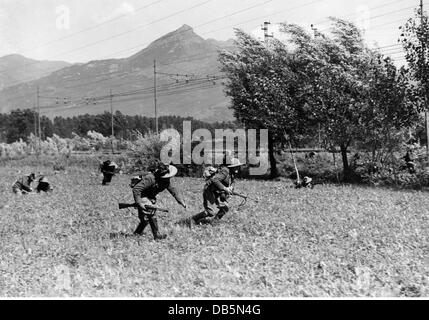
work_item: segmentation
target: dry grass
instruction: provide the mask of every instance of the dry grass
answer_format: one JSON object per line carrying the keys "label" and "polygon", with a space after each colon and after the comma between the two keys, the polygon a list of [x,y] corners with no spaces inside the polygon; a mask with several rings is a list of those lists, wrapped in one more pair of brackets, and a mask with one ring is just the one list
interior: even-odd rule
{"label": "dry grass", "polygon": [[[159,204],[171,207],[172,213],[159,215],[160,228],[170,235],[164,242],[154,242],[149,227],[141,238],[119,236],[123,233],[132,233],[139,220],[128,211],[118,211],[117,202],[131,199],[128,177],[118,176],[110,187],[101,187],[101,177],[89,175],[95,168],[69,170],[67,175],[57,175],[50,178],[55,188],[54,195],[32,195],[19,198],[12,195],[10,188],[16,177],[17,167],[0,168],[0,206],[7,206],[0,209],[0,297],[66,296],[79,297],[307,297],[429,296],[429,224],[428,219],[429,197],[423,192],[403,192],[356,187],[318,186],[313,190],[291,190],[285,182],[240,181],[236,189],[260,199],[259,203],[249,202],[238,210],[239,199],[231,200],[236,208],[218,225],[188,229],[176,227],[174,222],[201,209],[202,180],[188,178],[175,180],[190,206],[185,213],[167,192],[159,196]],[[23,172],[40,170],[44,168],[20,168]]]}

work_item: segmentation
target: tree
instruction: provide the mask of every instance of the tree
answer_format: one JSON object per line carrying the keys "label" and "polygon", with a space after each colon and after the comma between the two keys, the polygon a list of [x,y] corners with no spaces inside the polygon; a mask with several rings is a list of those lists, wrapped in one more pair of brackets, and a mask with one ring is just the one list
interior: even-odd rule
{"label": "tree", "polygon": [[383,123],[384,129],[406,126],[415,118],[415,112],[409,112],[414,105],[406,104],[403,83],[403,79],[399,82],[395,66],[388,60],[384,61],[365,45],[361,33],[352,23],[331,17],[332,26],[330,35],[319,33],[313,38],[299,26],[284,24],[282,30],[290,36],[290,43],[295,49],[293,63],[302,80],[305,90],[303,94],[312,111],[307,115],[319,124],[322,129],[329,149],[339,147],[341,152],[345,181],[352,177],[348,159],[349,148],[352,144],[367,138],[366,134],[371,131],[372,137],[377,135],[377,126]]}
{"label": "tree", "polygon": [[290,53],[284,44],[279,41],[272,41],[270,46],[266,46],[258,40],[240,30],[236,30],[235,46],[239,49],[235,52],[221,52],[219,59],[222,71],[226,73],[229,80],[226,86],[226,94],[232,98],[232,108],[236,119],[248,128],[257,129],[269,129],[268,147],[272,179],[278,175],[276,161],[274,154],[277,144],[283,142],[286,136],[293,141],[306,127],[304,113],[305,106],[300,95],[301,90],[299,80],[289,66]]}
{"label": "tree", "polygon": [[[414,91],[416,96],[420,97],[422,108],[425,112],[426,128],[426,136],[429,137],[428,113],[427,115],[428,108],[427,104],[429,96],[429,23],[428,15],[423,10],[423,3],[421,0],[421,5],[419,9],[416,10],[414,18],[410,18],[404,26],[401,26],[402,32],[398,41],[401,42],[406,52],[406,56],[405,56],[409,66],[408,72],[409,78],[418,84],[418,88]],[[427,138],[427,156],[429,161],[429,138]]]}
{"label": "tree", "polygon": [[21,139],[26,140],[34,130],[34,118],[35,116],[33,111],[28,109],[24,110],[18,109],[11,112],[7,118],[6,125],[6,139],[7,143],[12,143],[20,140]]}
{"label": "tree", "polygon": [[363,114],[363,127],[359,142],[363,149],[372,152],[372,163],[386,163],[393,160],[393,152],[399,148],[402,141],[398,141],[398,137],[404,139],[408,131],[418,123],[419,119],[419,104],[414,94],[415,87],[409,80],[407,76],[407,70],[403,67],[398,70],[390,59],[377,52],[371,52],[372,56],[371,61],[371,67],[367,76],[370,81],[370,85],[367,97],[367,109]]}

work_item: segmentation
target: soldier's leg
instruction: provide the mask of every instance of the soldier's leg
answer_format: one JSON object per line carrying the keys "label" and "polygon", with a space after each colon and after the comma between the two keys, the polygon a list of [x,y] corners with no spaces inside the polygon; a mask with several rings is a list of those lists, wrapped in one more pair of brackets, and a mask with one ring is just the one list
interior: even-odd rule
{"label": "soldier's leg", "polygon": [[228,205],[221,205],[220,207],[219,205],[219,210],[215,217],[216,220],[219,220],[223,218],[225,214],[229,212],[229,209]]}
{"label": "soldier's leg", "polygon": [[180,220],[178,224],[180,225],[184,225],[190,227],[194,224],[198,225],[203,224],[209,224],[212,220],[214,216],[215,210],[214,208],[216,203],[215,196],[211,191],[206,188],[205,187],[203,194],[203,203],[205,210],[189,218],[184,219]]}
{"label": "soldier's leg", "polygon": [[103,173],[104,179],[103,178],[103,183],[101,184],[105,185],[109,185],[111,182],[113,175],[108,173]]}
{"label": "soldier's leg", "polygon": [[215,195],[209,188],[205,188],[203,194],[203,204],[205,211],[202,212],[194,216],[193,219],[196,224],[206,224],[211,223],[215,214],[217,200]]}
{"label": "soldier's leg", "polygon": [[107,185],[107,176],[104,172],[103,174],[103,178],[102,185]]}
{"label": "soldier's leg", "polygon": [[[140,221],[140,222],[137,228],[134,233],[136,235],[142,235],[145,229],[148,225],[149,223],[149,219],[148,212],[145,211],[140,208],[138,208],[138,214]],[[145,198],[143,198],[142,201],[143,204],[150,204],[152,203],[149,199]]]}
{"label": "soldier's leg", "polygon": [[154,212],[154,214],[148,216],[150,227],[151,225],[152,232],[155,240],[162,240],[167,238],[167,235],[163,234],[160,233],[159,230],[157,218],[156,217]]}
{"label": "soldier's leg", "polygon": [[217,206],[219,210],[215,217],[215,220],[219,220],[223,218],[226,213],[229,212],[229,207],[228,200],[230,196],[223,194],[216,198],[217,202]]}
{"label": "soldier's leg", "polygon": [[140,222],[135,231],[134,232],[135,235],[142,235],[149,222],[144,212],[144,211],[139,208],[138,211]]}

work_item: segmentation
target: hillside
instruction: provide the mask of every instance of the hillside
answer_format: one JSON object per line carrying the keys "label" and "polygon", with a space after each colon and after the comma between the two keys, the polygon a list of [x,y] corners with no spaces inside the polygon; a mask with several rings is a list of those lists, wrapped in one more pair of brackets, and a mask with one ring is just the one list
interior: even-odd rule
{"label": "hillside", "polygon": [[[145,89],[134,94],[113,99],[113,108],[125,114],[150,116],[154,116],[153,79],[155,58],[157,62],[158,115],[175,115],[188,116],[207,121],[232,120],[232,112],[228,109],[229,99],[225,96],[222,81],[206,81],[207,75],[219,75],[218,52],[223,49],[231,50],[233,46],[231,41],[206,40],[196,34],[191,27],[185,25],[180,28],[154,41],[146,48],[127,58],[93,61],[83,64],[66,67],[38,80],[17,85],[0,91],[0,112],[8,112],[14,109],[33,107],[36,100],[37,85],[40,89],[40,104],[44,114],[50,117],[60,116],[72,116],[86,113],[95,114],[110,110],[110,99],[87,100],[88,97],[108,96],[111,88],[114,94]],[[71,102],[63,103],[66,96]]]}
{"label": "hillside", "polygon": [[69,63],[61,61],[38,61],[16,54],[0,57],[0,90],[10,86],[13,86],[22,83],[38,79],[70,65]]}

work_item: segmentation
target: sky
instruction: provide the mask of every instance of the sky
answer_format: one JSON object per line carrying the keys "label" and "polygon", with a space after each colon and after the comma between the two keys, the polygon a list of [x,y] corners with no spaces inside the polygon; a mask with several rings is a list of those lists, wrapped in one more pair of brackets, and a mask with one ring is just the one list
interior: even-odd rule
{"label": "sky", "polygon": [[[104,59],[127,57],[146,47],[154,40],[186,24],[194,28],[195,32],[204,38],[213,38],[219,40],[226,40],[234,37],[234,26],[258,37],[264,37],[260,26],[266,21],[270,21],[269,32],[279,37],[278,24],[282,22],[295,23],[311,30],[311,24],[322,32],[329,27],[328,17],[333,16],[349,20],[355,23],[364,30],[365,41],[372,47],[384,47],[398,44],[399,26],[414,15],[414,9],[418,7],[420,0],[228,0],[32,0],[0,0],[0,56],[17,53],[36,60],[60,60],[73,63]],[[399,62],[404,58],[399,46],[383,49]],[[429,7],[429,0],[425,0],[425,6]]]}

